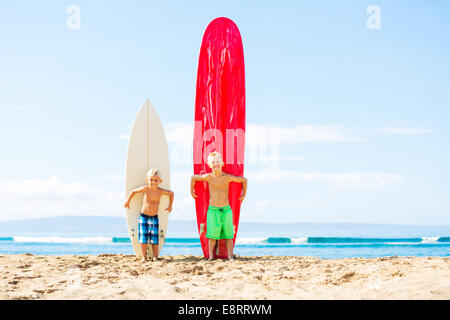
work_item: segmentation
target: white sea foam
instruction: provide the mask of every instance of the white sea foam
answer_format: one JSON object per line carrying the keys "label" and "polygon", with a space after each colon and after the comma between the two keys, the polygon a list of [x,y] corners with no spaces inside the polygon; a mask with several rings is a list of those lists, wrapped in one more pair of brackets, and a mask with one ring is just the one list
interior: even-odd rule
{"label": "white sea foam", "polygon": [[304,237],[300,238],[291,238],[291,243],[298,244],[306,244],[308,240],[308,238],[307,237]]}
{"label": "white sea foam", "polygon": [[261,237],[237,237],[236,240],[236,244],[242,245],[251,244],[260,244],[265,243],[266,240],[267,242],[267,238]]}
{"label": "white sea foam", "polygon": [[[307,243],[308,238],[307,237],[295,238],[281,238],[279,239],[276,237],[269,238],[265,237],[237,237],[236,242],[236,244],[240,245],[257,244],[268,244],[269,241],[272,244],[303,244]],[[289,240],[287,241],[283,241],[283,239]]]}
{"label": "white sea foam", "polygon": [[437,243],[440,237],[422,237],[422,239],[421,243]]}

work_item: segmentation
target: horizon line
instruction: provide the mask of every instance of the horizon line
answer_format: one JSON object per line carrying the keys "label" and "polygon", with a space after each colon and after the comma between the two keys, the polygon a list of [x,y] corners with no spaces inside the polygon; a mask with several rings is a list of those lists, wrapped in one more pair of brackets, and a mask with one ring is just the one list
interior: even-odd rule
{"label": "horizon line", "polygon": [[[253,224],[275,224],[279,225],[286,224],[338,224],[375,225],[381,226],[385,225],[394,226],[417,227],[450,227],[450,225],[428,225],[410,224],[388,223],[357,222],[268,222],[246,221],[240,221],[240,223]],[[12,222],[40,220],[44,219],[67,218],[111,218],[124,219],[126,222],[126,217],[115,216],[81,215],[68,215],[66,216],[54,216],[35,218],[23,219],[0,220],[0,224],[5,223]],[[169,220],[175,222],[189,222],[196,223],[196,220]]]}

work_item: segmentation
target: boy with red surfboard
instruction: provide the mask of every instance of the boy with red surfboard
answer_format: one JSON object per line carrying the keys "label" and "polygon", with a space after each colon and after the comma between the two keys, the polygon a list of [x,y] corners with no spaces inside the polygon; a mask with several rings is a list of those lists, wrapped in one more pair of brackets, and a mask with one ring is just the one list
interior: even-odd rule
{"label": "boy with red surfboard", "polygon": [[233,216],[229,201],[229,182],[242,183],[242,193],[239,199],[242,203],[246,195],[247,185],[247,179],[241,176],[237,176],[226,173],[221,170],[224,165],[221,154],[217,152],[213,152],[208,155],[208,165],[213,171],[207,174],[191,176],[191,194],[194,199],[198,197],[195,193],[194,189],[196,181],[203,181],[208,183],[209,189],[209,205],[207,213],[206,230],[206,236],[209,240],[209,261],[214,260],[214,249],[218,240],[222,239],[226,239],[227,256],[229,260],[233,260],[233,245],[234,233]]}
{"label": "boy with red surfboard", "polygon": [[[238,27],[233,21],[225,17],[220,17],[213,20],[207,27],[204,33],[199,54],[194,119],[193,155],[194,183],[195,193],[192,192],[195,199],[197,223],[203,253],[206,258],[212,259],[216,258],[228,259],[234,245],[239,226],[240,211],[242,192],[245,197],[243,173],[244,167],[246,114],[245,109],[245,77],[244,56],[242,40]],[[224,230],[224,238],[226,233],[226,240],[216,240],[218,234],[211,234],[214,215],[222,233],[222,224],[233,229],[234,239],[229,239],[229,230]],[[212,167],[208,164],[207,158],[213,150],[222,154],[215,173],[210,171]],[[217,213],[211,214],[208,221],[208,211]]]}

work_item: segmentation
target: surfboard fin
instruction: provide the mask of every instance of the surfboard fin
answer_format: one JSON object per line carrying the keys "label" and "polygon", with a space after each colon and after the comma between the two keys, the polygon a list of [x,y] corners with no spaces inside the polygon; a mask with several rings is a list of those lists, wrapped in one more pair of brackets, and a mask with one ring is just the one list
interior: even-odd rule
{"label": "surfboard fin", "polygon": [[204,224],[203,222],[200,226],[200,236],[204,231]]}

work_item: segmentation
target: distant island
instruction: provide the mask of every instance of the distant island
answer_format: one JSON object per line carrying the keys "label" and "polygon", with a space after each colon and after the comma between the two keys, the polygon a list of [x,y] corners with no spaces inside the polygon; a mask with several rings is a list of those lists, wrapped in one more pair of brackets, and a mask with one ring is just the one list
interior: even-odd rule
{"label": "distant island", "polygon": [[[250,222],[241,222],[238,232],[238,237],[265,236],[330,236],[343,237],[351,235],[356,236],[383,236],[387,237],[398,236],[448,236],[450,232],[450,226],[415,226],[380,224],[342,223],[272,223]],[[126,217],[88,216],[62,216],[34,219],[12,220],[0,222],[0,234],[9,236],[26,233],[39,234],[79,234],[94,235],[127,236]],[[174,235],[187,235],[195,237],[198,235],[196,221],[169,220],[168,233]]]}

